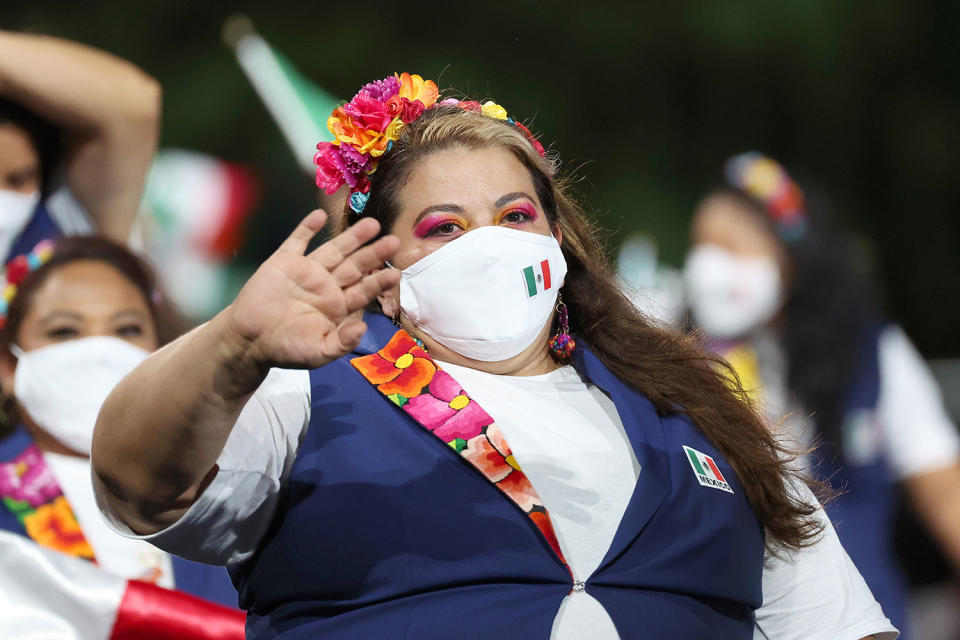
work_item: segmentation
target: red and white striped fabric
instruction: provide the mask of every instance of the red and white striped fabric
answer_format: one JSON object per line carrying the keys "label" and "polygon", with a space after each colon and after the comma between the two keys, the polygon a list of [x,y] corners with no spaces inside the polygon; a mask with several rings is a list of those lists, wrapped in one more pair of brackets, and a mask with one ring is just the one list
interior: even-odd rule
{"label": "red and white striped fabric", "polygon": [[41,547],[25,537],[0,530],[0,638],[59,640],[239,640],[244,638],[244,614],[181,592],[165,589],[143,582],[125,579],[102,570],[90,562]]}

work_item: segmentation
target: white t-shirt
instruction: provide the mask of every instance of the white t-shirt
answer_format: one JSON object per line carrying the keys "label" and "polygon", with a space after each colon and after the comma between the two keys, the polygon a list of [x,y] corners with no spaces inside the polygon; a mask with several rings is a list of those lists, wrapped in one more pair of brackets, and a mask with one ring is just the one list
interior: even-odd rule
{"label": "white t-shirt", "polygon": [[[503,431],[516,458],[550,512],[562,548],[577,579],[585,580],[597,567],[608,548],[641,472],[613,403],[595,386],[585,383],[573,368],[566,367],[545,375],[526,378],[493,375],[441,364],[488,411]],[[178,523],[144,538],[168,550],[202,562],[229,563],[246,560],[254,553],[276,507],[280,485],[286,477],[309,422],[310,402],[309,375],[304,371],[272,370],[241,414],[218,461],[220,472]],[[763,572],[763,605],[756,613],[756,640],[857,640],[872,633],[880,640],[892,640],[897,634],[842,548],[822,509],[819,515],[827,525],[821,540],[807,549],[783,557],[767,556]],[[562,601],[551,638],[615,639],[619,637],[604,607],[587,592],[575,592]],[[100,503],[102,512],[119,532],[134,535]],[[807,501],[817,503],[806,487],[801,487]]]}
{"label": "white t-shirt", "polygon": [[[854,418],[844,429],[844,450],[852,462],[869,463],[881,454],[886,455],[895,478],[899,480],[921,473],[936,471],[957,463],[960,458],[960,437],[947,412],[935,379],[920,355],[899,326],[888,326],[879,334],[878,349],[880,387],[876,410]],[[756,337],[752,342],[757,358],[761,383],[761,397],[768,419],[783,433],[797,441],[801,450],[813,443],[814,430],[813,419],[808,419],[787,390],[785,354],[774,336],[764,333]]]}
{"label": "white t-shirt", "polygon": [[77,519],[84,536],[93,549],[96,560],[100,568],[121,577],[146,580],[169,589],[175,588],[172,564],[168,554],[145,541],[119,535],[105,523],[97,508],[92,487],[90,462],[89,458],[44,452],[42,458],[60,486]]}

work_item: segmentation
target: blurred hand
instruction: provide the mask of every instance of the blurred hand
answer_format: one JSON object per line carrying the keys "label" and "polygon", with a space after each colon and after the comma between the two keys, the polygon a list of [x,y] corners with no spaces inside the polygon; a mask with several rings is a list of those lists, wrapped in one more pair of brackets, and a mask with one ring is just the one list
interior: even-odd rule
{"label": "blurred hand", "polygon": [[317,209],[307,216],[269,259],[260,266],[227,310],[231,331],[242,343],[243,349],[260,367],[316,368],[349,353],[367,329],[358,312],[381,293],[394,287],[400,280],[400,272],[394,269],[381,269],[384,262],[390,259],[400,246],[396,236],[384,236],[368,246],[363,246],[380,232],[380,224],[372,218],[364,218],[342,233],[305,255],[308,244],[325,223],[327,214]]}

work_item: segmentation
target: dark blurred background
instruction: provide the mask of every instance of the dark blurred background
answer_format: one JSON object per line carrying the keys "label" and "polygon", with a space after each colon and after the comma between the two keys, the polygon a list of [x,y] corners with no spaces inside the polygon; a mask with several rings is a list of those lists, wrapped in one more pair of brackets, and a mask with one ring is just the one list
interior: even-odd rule
{"label": "dark blurred background", "polygon": [[174,3],[161,0],[103,0],[74,3],[29,0],[0,7],[0,28],[40,32],[84,42],[131,60],[159,79],[165,89],[162,146],[194,149],[255,167],[267,190],[237,259],[248,270],[267,254],[316,200],[315,187],[297,167],[279,132],[220,36],[225,19],[238,12],[248,15],[266,40],[288,56],[307,77],[334,94],[349,99],[363,82],[408,69],[475,98],[496,98],[515,118],[530,119],[544,143],[560,151],[566,168],[580,176],[579,195],[611,231],[611,250],[628,231],[645,231],[657,237],[663,260],[679,266],[685,251],[687,223],[698,197],[717,180],[720,164],[727,155],[746,149],[763,150],[784,162],[805,183],[829,195],[839,218],[861,235],[885,287],[888,308],[927,357],[960,357],[957,294],[960,290],[960,155],[960,4],[952,0],[857,2],[814,0],[608,3],[561,0],[509,4],[484,1],[446,4],[313,2]]}

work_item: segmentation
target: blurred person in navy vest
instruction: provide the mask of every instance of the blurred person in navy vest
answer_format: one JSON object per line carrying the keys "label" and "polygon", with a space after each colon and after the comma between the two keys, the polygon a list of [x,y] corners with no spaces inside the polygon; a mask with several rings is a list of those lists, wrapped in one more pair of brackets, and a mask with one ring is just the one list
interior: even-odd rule
{"label": "blurred person in navy vest", "polygon": [[47,36],[0,31],[0,261],[26,254],[42,240],[62,235],[98,232],[118,242],[127,243],[158,137],[161,90],[157,82],[132,64],[107,53],[76,43]]}
{"label": "blurred person in navy vest", "polygon": [[888,616],[901,631],[906,628],[904,581],[892,544],[898,482],[902,482],[918,514],[956,566],[960,566],[960,439],[946,411],[934,377],[902,329],[883,315],[869,267],[848,237],[827,217],[825,205],[806,195],[778,161],[750,151],[730,158],[724,166],[723,183],[701,200],[692,219],[691,246],[683,274],[693,321],[705,333],[710,349],[727,359],[765,412],[769,424],[802,451],[819,446],[798,461],[840,493],[826,508],[843,544]]}

